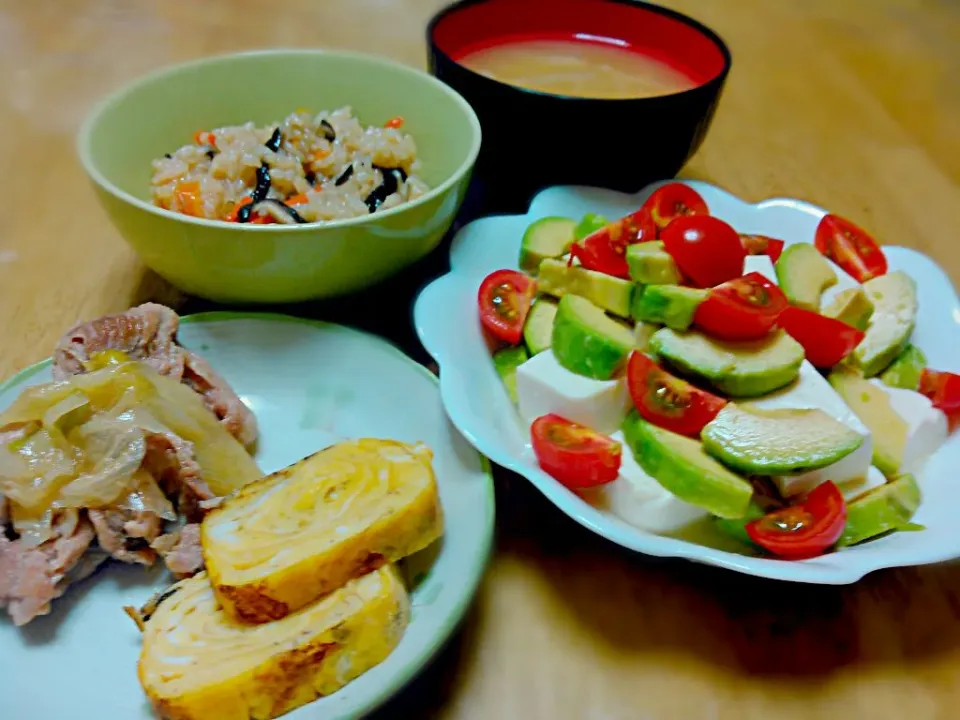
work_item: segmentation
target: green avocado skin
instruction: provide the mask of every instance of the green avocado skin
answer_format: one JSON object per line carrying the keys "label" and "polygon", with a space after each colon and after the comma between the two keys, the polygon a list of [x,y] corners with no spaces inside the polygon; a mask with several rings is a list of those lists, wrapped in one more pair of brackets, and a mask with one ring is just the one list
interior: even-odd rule
{"label": "green avocado skin", "polygon": [[635,320],[665,325],[676,330],[687,330],[693,322],[696,311],[702,301],[706,298],[707,291],[674,285],[647,285],[634,291],[631,312]]}
{"label": "green avocado skin", "polygon": [[796,378],[804,359],[804,354],[801,346],[788,336],[785,342],[794,347],[790,360],[778,366],[755,369],[749,372],[734,364],[720,371],[714,371],[697,364],[696,359],[682,353],[682,346],[674,348],[669,336],[660,331],[651,336],[650,348],[657,356],[681,375],[694,378],[702,378],[719,391],[734,398],[746,398],[762,396],[787,385]]}
{"label": "green avocado skin", "polygon": [[511,400],[515,405],[518,401],[517,394],[517,383],[516,374],[517,368],[529,358],[529,354],[524,346],[517,346],[502,349],[496,352],[493,356],[494,365],[504,384]]}
{"label": "green avocado skin", "polygon": [[837,545],[843,547],[857,544],[891,531],[896,530],[910,522],[922,500],[920,489],[913,475],[905,474],[895,478],[887,484],[872,491],[848,504],[846,525]]}
{"label": "green avocado skin", "polygon": [[755,547],[757,546],[747,532],[746,527],[750,522],[761,518],[767,513],[755,503],[751,502],[744,517],[732,519],[727,518],[713,517],[716,528],[724,534],[745,544]]}
{"label": "green avocado skin", "polygon": [[[658,428],[649,423],[634,410],[627,415],[622,430],[626,441],[638,463],[644,470],[667,490],[680,499],[703,508],[719,518],[741,518],[747,513],[753,492],[749,482],[732,474],[717,463],[718,479],[711,477],[701,464],[688,459],[674,447],[661,441],[663,437],[679,438],[683,446],[689,446],[699,452],[699,443]],[[709,464],[717,462],[704,456]]]}
{"label": "green avocado skin", "polygon": [[632,334],[629,338],[630,342],[622,344],[616,339],[593,332],[583,326],[583,322],[571,308],[571,296],[566,296],[560,300],[552,331],[551,346],[558,363],[572,372],[598,380],[610,380],[622,369],[632,348]]}
{"label": "green avocado skin", "polygon": [[880,376],[881,381],[891,387],[907,389],[916,391],[919,387],[920,377],[923,370],[927,363],[926,355],[916,346],[909,344],[896,358],[893,362]]}

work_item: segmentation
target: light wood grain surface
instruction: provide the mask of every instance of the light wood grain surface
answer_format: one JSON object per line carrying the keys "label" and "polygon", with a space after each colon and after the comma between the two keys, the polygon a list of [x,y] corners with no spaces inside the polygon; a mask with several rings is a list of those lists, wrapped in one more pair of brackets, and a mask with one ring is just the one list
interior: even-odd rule
{"label": "light wood grain surface", "polygon": [[[779,585],[678,562],[659,562],[622,552],[573,525],[515,477],[498,480],[500,525],[497,552],[466,626],[428,672],[382,714],[384,718],[429,717],[466,719],[527,718],[614,720],[805,718],[935,719],[960,717],[960,567],[952,565],[881,572],[848,589]],[[48,354],[57,335],[77,319],[122,309],[147,298],[177,302],[178,295],[145,270],[102,215],[75,159],[73,135],[94,99],[153,67],[218,52],[268,46],[335,46],[384,54],[415,66],[424,65],[423,26],[441,0],[164,0],[0,1],[0,155],[3,159],[0,223],[0,375],[8,374]],[[786,195],[817,202],[866,226],[885,243],[912,246],[933,256],[957,281],[960,269],[960,3],[948,0],[674,0],[667,4],[694,14],[726,38],[734,54],[734,67],[713,130],[684,174],[714,182],[749,200]]]}

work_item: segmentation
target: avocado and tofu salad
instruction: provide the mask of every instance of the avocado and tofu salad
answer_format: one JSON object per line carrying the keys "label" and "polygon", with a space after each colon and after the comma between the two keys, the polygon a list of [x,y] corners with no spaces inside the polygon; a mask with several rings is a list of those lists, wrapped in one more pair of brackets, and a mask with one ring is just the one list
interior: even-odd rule
{"label": "avocado and tofu salad", "polygon": [[517,269],[501,269],[486,277],[478,291],[479,321],[496,348],[492,360],[509,396],[529,430],[532,451],[542,470],[571,491],[644,531],[674,535],[693,523],[710,525],[741,544],[742,550],[787,560],[805,559],[902,530],[922,530],[913,520],[922,498],[922,470],[960,416],[960,375],[929,368],[923,351],[910,342],[919,309],[915,279],[889,267],[881,247],[865,230],[838,216],[825,214],[808,243],[739,232],[712,213],[696,190],[676,181],[657,188],[638,211],[614,221],[592,213],[581,218],[547,217],[534,221],[522,236]]}

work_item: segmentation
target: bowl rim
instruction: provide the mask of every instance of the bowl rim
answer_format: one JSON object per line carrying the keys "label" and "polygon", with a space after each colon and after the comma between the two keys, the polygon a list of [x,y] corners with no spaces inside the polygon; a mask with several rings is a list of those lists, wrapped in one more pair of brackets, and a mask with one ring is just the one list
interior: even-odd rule
{"label": "bowl rim", "polygon": [[472,79],[481,79],[500,90],[514,91],[526,96],[609,106],[616,104],[623,106],[632,103],[657,101],[687,96],[700,92],[715,84],[723,84],[731,70],[734,61],[729,47],[718,33],[695,18],[673,9],[642,0],[603,0],[608,2],[626,5],[641,11],[651,12],[669,17],[691,27],[712,42],[720,52],[724,61],[721,71],[707,80],[687,89],[658,95],[632,98],[594,98],[542,91],[510,84],[479,73],[464,65],[441,48],[435,40],[436,26],[447,17],[469,6],[484,4],[493,0],[455,0],[440,8],[432,17],[426,26],[426,39],[430,51],[469,74]]}
{"label": "bowl rim", "polygon": [[[76,148],[82,167],[90,178],[101,188],[123,202],[160,217],[203,227],[212,227],[226,231],[272,233],[308,233],[320,229],[353,227],[397,215],[426,203],[445,194],[468,174],[476,163],[482,143],[482,129],[478,118],[472,107],[457,91],[428,73],[385,56],[360,52],[322,48],[273,48],[219,54],[162,66],[142,75],[112,91],[93,105],[82,122],[77,134]],[[92,133],[105,112],[113,107],[134,90],[162,78],[206,65],[227,62],[242,58],[265,56],[307,56],[334,57],[361,61],[407,73],[433,86],[448,96],[463,110],[472,131],[472,141],[465,160],[441,183],[415,199],[385,210],[357,217],[292,225],[263,225],[230,223],[219,220],[195,217],[164,209],[138,198],[115,185],[104,176],[94,159],[91,144]]]}

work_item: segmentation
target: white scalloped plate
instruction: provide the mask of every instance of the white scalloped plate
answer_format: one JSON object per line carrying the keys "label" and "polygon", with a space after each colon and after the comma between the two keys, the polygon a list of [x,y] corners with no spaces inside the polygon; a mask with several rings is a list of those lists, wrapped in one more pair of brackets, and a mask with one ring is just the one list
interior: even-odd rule
{"label": "white scalloped plate", "polygon": [[[450,251],[451,272],[428,285],[419,296],[414,309],[415,324],[422,343],[440,365],[441,393],[448,415],[467,439],[491,460],[527,478],[561,510],[587,528],[624,547],[653,556],[684,558],[762,577],[810,583],[847,584],[881,568],[928,564],[960,557],[960,536],[956,522],[960,501],[955,482],[955,468],[960,466],[960,439],[957,432],[927,464],[920,481],[925,498],[914,520],[927,528],[922,531],[896,533],[868,543],[805,561],[785,561],[747,555],[678,538],[657,535],[635,528],[610,513],[595,508],[539,470],[530,448],[528,432],[507,396],[495,370],[477,318],[476,297],[481,279],[498,268],[516,268],[520,239],[526,226],[535,219],[555,215],[577,218],[590,211],[615,218],[636,210],[660,183],[632,196],[594,188],[554,187],[537,194],[526,215],[490,217],[470,223],[455,236]],[[960,305],[950,279],[938,265],[919,252],[899,247],[884,247],[891,269],[902,269],[918,280],[920,313],[913,339],[937,369],[960,371]],[[703,196],[713,213],[744,233],[762,234],[783,239],[788,244],[811,241],[824,210],[798,200],[774,199],[751,205],[708,183],[686,182]]]}
{"label": "white scalloped plate", "polygon": [[[343,438],[367,436],[426,443],[434,451],[434,465],[447,526],[443,540],[409,559],[406,570],[415,582],[411,593],[412,619],[400,644],[386,660],[339,691],[289,713],[290,720],[345,720],[365,716],[401,688],[438,650],[462,618],[483,573],[491,545],[494,521],[493,485],[487,462],[456,432],[443,412],[434,376],[384,340],[349,328],[277,315],[211,313],[184,318],[179,335],[183,344],[204,354],[256,413],[261,433],[256,461],[265,472],[276,470]],[[6,720],[100,720],[104,719],[151,720],[155,717],[137,680],[136,667],[140,644],[138,630],[122,611],[124,605],[139,606],[170,581],[167,571],[112,563],[53,602],[52,612],[18,630],[0,610],[0,716]],[[50,380],[49,360],[26,369],[0,386],[0,407],[6,407],[24,387]]]}

